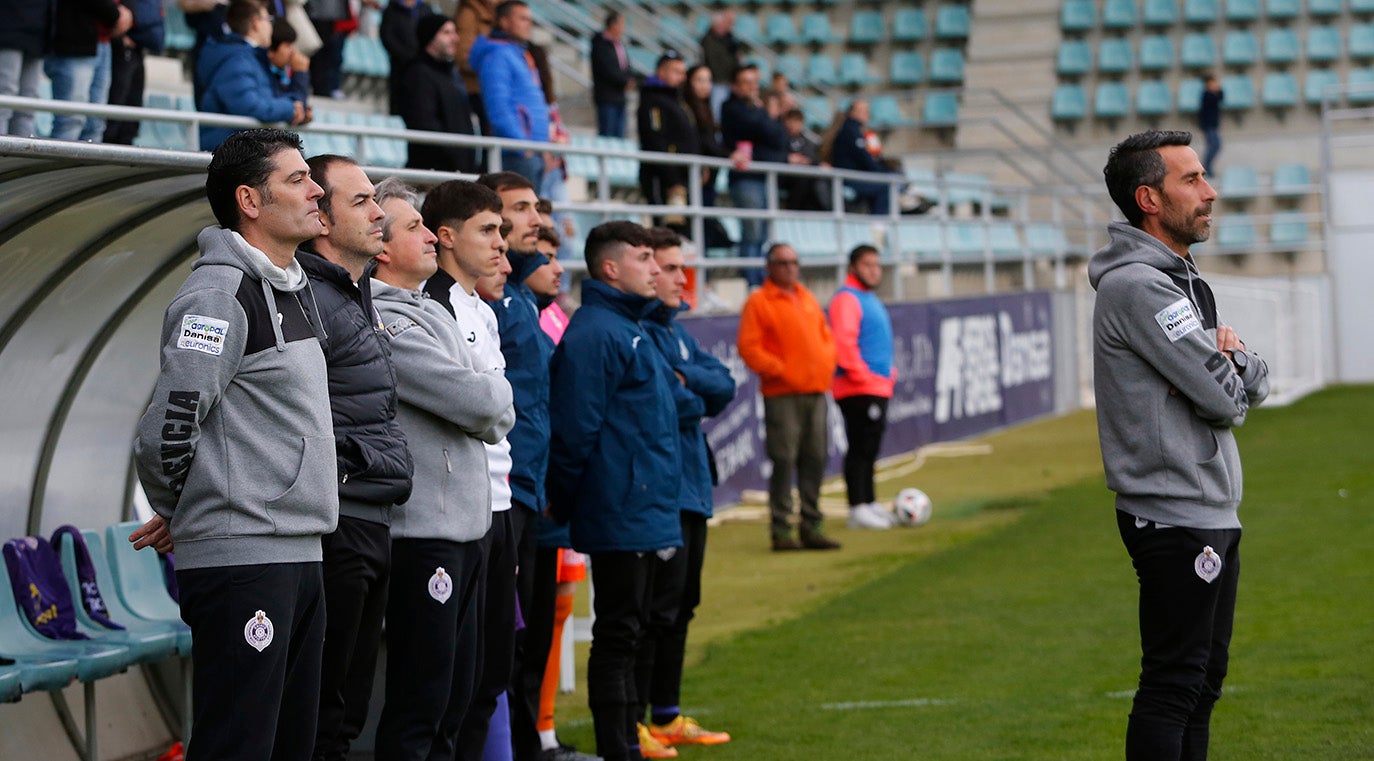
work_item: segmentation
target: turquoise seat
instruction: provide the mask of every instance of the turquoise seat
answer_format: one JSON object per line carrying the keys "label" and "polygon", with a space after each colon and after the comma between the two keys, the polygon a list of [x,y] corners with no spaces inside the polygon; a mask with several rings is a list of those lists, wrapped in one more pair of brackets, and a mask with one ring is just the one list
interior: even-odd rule
{"label": "turquoise seat", "polygon": [[946,244],[952,257],[958,259],[983,259],[988,247],[988,235],[987,230],[981,222],[965,221],[953,221],[945,225],[945,236]]}
{"label": "turquoise seat", "polygon": [[969,38],[971,23],[968,5],[959,4],[947,4],[939,7],[935,20],[935,35],[937,39],[952,40],[960,40]]}
{"label": "turquoise seat", "polygon": [[1374,58],[1374,24],[1362,23],[1350,26],[1348,46],[1348,54],[1351,58],[1362,59]]}
{"label": "turquoise seat", "polygon": [[1347,78],[1348,91],[1347,97],[1351,104],[1365,104],[1374,103],[1374,68],[1358,68],[1351,70]]}
{"label": "turquoise seat", "polygon": [[1218,247],[1227,249],[1246,248],[1253,247],[1258,239],[1255,221],[1249,213],[1232,212],[1226,214],[1220,218],[1215,239]]}
{"label": "turquoise seat", "polygon": [[920,53],[916,51],[901,51],[893,54],[890,63],[889,83],[893,85],[915,85],[920,83],[925,79],[924,62]]}
{"label": "turquoise seat", "polygon": [[1223,110],[1230,111],[1242,111],[1253,107],[1256,101],[1256,94],[1253,81],[1248,75],[1236,74],[1223,77],[1221,83],[1225,96],[1222,103]]}
{"label": "turquoise seat", "polygon": [[1084,118],[1087,113],[1087,100],[1084,87],[1080,84],[1060,84],[1055,89],[1051,104],[1051,116],[1056,120],[1072,121]]}
{"label": "turquoise seat", "polygon": [[737,39],[750,44],[759,44],[763,43],[763,37],[757,17],[750,13],[740,13],[736,15],[736,20],[732,32]]}
{"label": "turquoise seat", "polygon": [[870,71],[867,57],[860,53],[849,53],[841,56],[838,74],[838,80],[841,85],[861,87],[881,80]]}
{"label": "turquoise seat", "polygon": [[1223,63],[1229,66],[1244,66],[1252,64],[1259,58],[1259,40],[1253,32],[1246,30],[1230,30],[1223,39],[1222,54]]}
{"label": "turquoise seat", "polygon": [[1139,66],[1142,71],[1163,71],[1171,68],[1175,59],[1174,46],[1172,39],[1165,35],[1145,36],[1141,41]]}
{"label": "turquoise seat", "polygon": [[1107,73],[1127,73],[1133,68],[1133,55],[1130,42],[1123,38],[1109,38],[1101,42],[1098,54],[1098,70]]}
{"label": "turquoise seat", "polygon": [[[97,574],[98,582],[112,619],[131,630],[156,631],[170,631],[175,635],[177,652],[184,656],[191,653],[191,629],[178,617],[174,619],[152,619],[141,617],[126,606],[118,590],[109,556],[100,533],[90,530],[83,530],[82,534]],[[64,547],[62,555],[65,572],[67,566],[69,550]]]}
{"label": "turquoise seat", "polygon": [[1135,0],[1106,0],[1103,8],[1102,21],[1103,28],[1124,29],[1130,29],[1136,25],[1137,17],[1137,9]]}
{"label": "turquoise seat", "polygon": [[[108,603],[107,618],[125,627],[123,631],[107,629],[90,617],[81,601],[83,593],[73,544],[64,538],[59,549],[63,573],[72,596],[79,631],[100,642],[127,647],[134,661],[140,663],[156,662],[177,653],[178,633],[175,629],[164,626],[149,627],[140,625],[131,615],[117,616],[113,604]],[[98,563],[99,559],[92,551],[91,561],[97,577],[96,583],[103,597],[117,598],[113,585]]]}
{"label": "turquoise seat", "polygon": [[1265,75],[1262,85],[1261,94],[1261,101],[1265,107],[1282,108],[1297,106],[1300,97],[1298,84],[1295,75],[1289,72],[1270,72]]}
{"label": "turquoise seat", "polygon": [[[1338,87],[1340,83],[1338,74],[1334,70],[1314,69],[1309,69],[1304,87],[1304,101],[1311,105],[1319,105],[1322,100],[1322,95],[1325,90]],[[1332,89],[1334,102],[1339,102],[1339,93]]]}
{"label": "turquoise seat", "polygon": [[1214,38],[1208,33],[1191,33],[1184,37],[1181,49],[1180,61],[1185,68],[1204,69],[1209,69],[1215,66],[1217,61],[1217,50]]}
{"label": "turquoise seat", "polygon": [[1027,247],[1033,255],[1042,256],[1057,256],[1066,252],[1068,247],[1066,234],[1062,227],[1051,223],[1031,223],[1026,226],[1025,234]]}
{"label": "turquoise seat", "polygon": [[[0,653],[23,663],[35,662],[68,661],[75,663],[75,679],[89,683],[126,670],[133,661],[126,647],[89,640],[60,640],[50,639],[38,633],[18,611],[12,585],[7,578],[5,583],[0,583]],[[44,670],[40,677],[49,683],[66,668]]]}
{"label": "turquoise seat", "polygon": [[899,102],[895,96],[889,95],[876,95],[871,100],[871,112],[870,125],[875,129],[903,128],[917,125],[916,121],[902,113]]}
{"label": "turquoise seat", "polygon": [[161,567],[155,553],[150,551],[136,551],[128,540],[129,535],[142,524],[133,521],[113,525],[106,528],[105,545],[109,553],[108,560],[115,588],[121,601],[129,611],[140,618],[156,621],[180,621],[180,608],[171,598],[166,589]]}
{"label": "turquoise seat", "polygon": [[166,3],[164,19],[165,39],[166,48],[170,51],[183,51],[190,50],[194,47],[195,39],[195,33],[187,24],[184,13],[176,3]]}
{"label": "turquoise seat", "polygon": [[0,702],[10,702],[19,698],[23,691],[23,687],[20,668],[12,665],[8,666],[0,666]]}
{"label": "turquoise seat", "polygon": [[1266,8],[1266,15],[1271,19],[1289,19],[1298,17],[1301,11],[1300,0],[1266,0],[1265,4]]}
{"label": "turquoise seat", "polygon": [[1158,116],[1168,114],[1172,109],[1172,94],[1166,82],[1155,80],[1147,80],[1139,83],[1136,92],[1136,114],[1143,116]]}
{"label": "turquoise seat", "polygon": [[941,84],[958,84],[963,82],[964,76],[964,57],[961,50],[950,48],[937,48],[931,53],[929,78],[932,83]]}
{"label": "turquoise seat", "polygon": [[768,81],[771,76],[772,70],[772,65],[769,59],[759,54],[749,54],[744,57],[744,61],[747,65],[751,65],[757,67],[760,75],[761,81]]}
{"label": "turquoise seat", "polygon": [[1177,0],[1145,0],[1142,16],[1144,25],[1148,27],[1161,27],[1173,25],[1178,19],[1178,5]]}
{"label": "turquoise seat", "polygon": [[1066,0],[1061,8],[1060,21],[1061,29],[1068,31],[1087,31],[1093,29],[1097,24],[1095,4],[1090,0]]}
{"label": "turquoise seat", "polygon": [[1349,0],[1349,6],[1352,13],[1365,14],[1374,13],[1374,0]]}
{"label": "turquoise seat", "polygon": [[850,21],[849,43],[863,45],[875,44],[882,41],[886,35],[886,29],[881,12],[868,10],[855,12]]}
{"label": "turquoise seat", "polygon": [[806,75],[807,80],[814,85],[833,86],[839,84],[839,77],[834,60],[830,56],[818,53],[810,56],[807,62]]}
{"label": "turquoise seat", "polygon": [[841,40],[832,32],[829,14],[821,12],[813,12],[803,17],[800,36],[801,43],[817,45],[824,45]]}
{"label": "turquoise seat", "polygon": [[1284,197],[1295,197],[1306,195],[1311,189],[1312,181],[1308,166],[1301,164],[1290,163],[1278,165],[1275,169],[1273,179],[1274,195]]}
{"label": "turquoise seat", "polygon": [[926,16],[923,8],[899,8],[894,15],[892,33],[892,41],[903,42],[919,41],[925,39],[928,33]]}
{"label": "turquoise seat", "polygon": [[[59,690],[69,685],[77,678],[78,662],[74,659],[48,660],[11,656],[15,663],[5,670],[18,678],[20,693]],[[17,698],[18,694],[5,698],[11,700]]]}
{"label": "turquoise seat", "polygon": [[943,238],[940,224],[937,220],[922,219],[918,220],[904,220],[898,223],[898,235],[902,254],[916,254],[922,261],[934,261],[939,259]]}
{"label": "turquoise seat", "polygon": [[1341,32],[1339,28],[1332,26],[1322,26],[1308,28],[1307,47],[1307,57],[1309,62],[1334,62],[1340,59],[1343,45]]}
{"label": "turquoise seat", "polygon": [[1208,24],[1217,20],[1220,16],[1218,4],[1218,0],[1185,0],[1184,7],[1184,21],[1191,24]]}
{"label": "turquoise seat", "polygon": [[1228,22],[1246,22],[1255,20],[1259,17],[1260,9],[1260,0],[1226,0],[1225,17]]}
{"label": "turquoise seat", "polygon": [[1095,95],[1093,111],[1095,116],[1099,118],[1115,119],[1126,116],[1130,109],[1130,97],[1125,84],[1118,82],[1103,82],[1098,85]]}
{"label": "turquoise seat", "polygon": [[952,127],[958,124],[958,113],[959,107],[957,94],[949,92],[932,92],[927,95],[922,112],[922,125],[928,127]]}
{"label": "turquoise seat", "polygon": [[1343,8],[1343,0],[1308,0],[1308,15],[1314,17],[1322,17],[1339,16]]}
{"label": "turquoise seat", "polygon": [[1222,175],[1218,189],[1219,195],[1224,199],[1233,199],[1252,198],[1258,195],[1259,191],[1258,173],[1253,166],[1241,165],[1237,166],[1228,166]]}
{"label": "turquoise seat", "polygon": [[805,118],[806,124],[813,127],[822,128],[829,126],[835,115],[835,110],[829,97],[818,94],[818,96],[807,96],[800,99],[800,106]]}
{"label": "turquoise seat", "polygon": [[798,54],[784,54],[777,57],[774,71],[783,73],[793,85],[806,82],[806,65]]}
{"label": "turquoise seat", "polygon": [[1299,210],[1282,210],[1274,213],[1270,226],[1270,242],[1277,248],[1302,248],[1309,242],[1310,230],[1306,214]]}
{"label": "turquoise seat", "polygon": [[1014,222],[996,221],[988,225],[987,233],[994,256],[1003,257],[1010,257],[1019,256],[1024,252],[1021,241],[1019,232]]}
{"label": "turquoise seat", "polygon": [[1057,56],[1057,72],[1061,75],[1072,76],[1085,74],[1091,69],[1093,57],[1091,47],[1086,40],[1071,39],[1063,41],[1060,45]]}
{"label": "turquoise seat", "polygon": [[1204,84],[1201,79],[1189,78],[1180,81],[1177,97],[1177,110],[1183,114],[1193,114],[1199,111],[1201,95],[1204,89]]}
{"label": "turquoise seat", "polygon": [[764,39],[768,44],[777,45],[791,45],[800,41],[792,15],[785,13],[777,13],[768,18]]}
{"label": "turquoise seat", "polygon": [[1280,28],[1266,31],[1264,49],[1264,59],[1266,63],[1277,64],[1291,63],[1297,60],[1300,48],[1299,39],[1296,31],[1292,29]]}

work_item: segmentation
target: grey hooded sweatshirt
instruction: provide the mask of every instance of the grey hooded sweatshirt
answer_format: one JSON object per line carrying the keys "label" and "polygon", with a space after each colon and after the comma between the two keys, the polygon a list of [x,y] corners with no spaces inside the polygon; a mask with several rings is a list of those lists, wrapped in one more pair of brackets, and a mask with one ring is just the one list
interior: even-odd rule
{"label": "grey hooded sweatshirt", "polygon": [[1211,288],[1202,280],[1192,260],[1179,257],[1153,236],[1122,222],[1109,225],[1111,241],[1089,260],[1089,279],[1097,294],[1094,316],[1094,375],[1100,443],[1108,487],[1117,493],[1116,509],[1160,524],[1206,529],[1240,528],[1237,511],[1242,495],[1242,466],[1231,428],[1243,424],[1248,409],[1268,396],[1267,364],[1253,351],[1240,352],[1248,362],[1242,376],[1216,346],[1217,312]]}
{"label": "grey hooded sweatshirt", "polygon": [[335,529],[338,514],[337,477],[325,362],[320,342],[323,333],[304,273],[296,262],[281,270],[237,233],[217,226],[204,229],[198,239],[202,254],[164,314],[160,373],[151,402],[139,423],[134,448],[137,473],[153,510],[169,521],[179,569],[321,561],[321,536]]}
{"label": "grey hooded sweatshirt", "polygon": [[394,538],[420,538],[467,542],[482,538],[491,526],[491,489],[485,444],[500,442],[515,424],[512,388],[500,370],[479,371],[453,316],[422,292],[402,289],[373,278],[373,306],[379,311],[391,342],[391,356],[396,372],[399,403],[397,420],[405,434],[414,463],[413,488],[408,504],[392,516],[391,531]]}

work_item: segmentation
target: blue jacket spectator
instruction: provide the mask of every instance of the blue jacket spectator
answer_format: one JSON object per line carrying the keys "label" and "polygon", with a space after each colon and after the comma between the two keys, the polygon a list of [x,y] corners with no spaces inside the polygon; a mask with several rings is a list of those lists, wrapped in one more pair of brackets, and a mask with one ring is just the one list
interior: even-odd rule
{"label": "blue jacket spectator", "polygon": [[549,110],[533,62],[523,44],[508,37],[498,30],[489,35],[479,36],[472,49],[470,59],[472,66],[478,73],[482,95],[494,135],[498,137],[545,142],[549,139]]}
{"label": "blue jacket spectator", "polygon": [[[230,34],[218,40],[208,39],[197,66],[196,81],[202,93],[199,110],[206,112],[247,116],[266,122],[293,122],[299,114],[297,102],[290,97],[275,94],[273,84],[256,47],[239,34]],[[200,149],[213,150],[236,130],[232,128],[201,126],[200,131]]]}

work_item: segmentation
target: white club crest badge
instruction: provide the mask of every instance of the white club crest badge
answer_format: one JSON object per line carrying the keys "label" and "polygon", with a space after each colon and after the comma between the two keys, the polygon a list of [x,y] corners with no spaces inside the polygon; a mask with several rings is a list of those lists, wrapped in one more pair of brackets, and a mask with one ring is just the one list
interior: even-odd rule
{"label": "white club crest badge", "polygon": [[258,610],[246,623],[244,629],[244,636],[247,643],[260,653],[272,643],[274,635],[274,626],[263,610]]}
{"label": "white club crest badge", "polygon": [[451,577],[445,572],[444,568],[438,567],[428,582],[428,589],[430,596],[441,604],[445,604],[453,592],[453,585]]}
{"label": "white club crest badge", "polygon": [[1222,568],[1222,558],[1209,546],[1205,546],[1203,550],[1195,560],[1195,572],[1203,581],[1209,584],[1219,576]]}

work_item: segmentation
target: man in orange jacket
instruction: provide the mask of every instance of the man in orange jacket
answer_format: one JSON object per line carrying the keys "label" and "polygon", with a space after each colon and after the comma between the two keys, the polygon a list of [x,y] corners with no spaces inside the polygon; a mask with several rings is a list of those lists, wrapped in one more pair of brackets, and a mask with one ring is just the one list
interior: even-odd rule
{"label": "man in orange jacket", "polygon": [[[835,346],[822,309],[810,291],[800,283],[799,256],[789,244],[777,243],[770,247],[765,258],[767,278],[762,287],[749,297],[741,315],[738,343],[741,358],[760,377],[764,408],[767,455],[772,464],[769,486],[772,546],[775,551],[802,549],[835,549],[841,546],[821,533],[822,514],[819,509],[819,493],[827,457],[827,396],[836,368]],[[794,471],[800,497],[799,542],[791,536],[790,520],[793,508],[791,491]]]}

